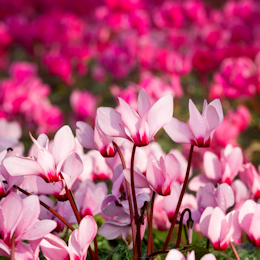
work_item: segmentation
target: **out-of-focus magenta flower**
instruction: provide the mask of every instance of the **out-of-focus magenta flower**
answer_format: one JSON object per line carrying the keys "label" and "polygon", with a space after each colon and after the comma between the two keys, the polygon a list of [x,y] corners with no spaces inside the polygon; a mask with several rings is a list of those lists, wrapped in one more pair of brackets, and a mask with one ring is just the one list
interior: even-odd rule
{"label": "out-of-focus magenta flower", "polygon": [[11,45],[11,44],[13,40],[10,34],[8,26],[5,23],[1,22],[0,23],[0,48],[5,48]]}
{"label": "out-of-focus magenta flower", "polygon": [[217,129],[214,135],[214,138],[212,143],[212,147],[216,148],[220,146],[225,147],[229,144],[234,145],[232,146],[237,146],[237,140],[241,132],[245,130],[248,127],[251,120],[251,116],[250,112],[246,107],[241,105],[235,111],[231,110],[229,110],[224,118],[222,123]]}
{"label": "out-of-focus magenta flower", "polygon": [[249,237],[253,245],[259,247],[260,245],[260,232],[258,222],[259,222],[260,212],[260,205],[254,201],[252,200],[247,200],[240,209],[239,212],[239,223],[241,227],[246,233]]}
{"label": "out-of-focus magenta flower", "polygon": [[180,28],[184,26],[185,20],[184,11],[182,6],[181,3],[176,3],[168,1],[165,1],[161,7],[157,9],[154,15],[154,21],[156,25],[160,28]]}
{"label": "out-of-focus magenta flower", "polygon": [[82,120],[86,119],[88,117],[94,118],[97,104],[96,99],[90,92],[86,91],[74,90],[76,91],[73,91],[70,97],[70,103],[72,108],[78,117]]}
{"label": "out-of-focus magenta flower", "polygon": [[72,74],[72,68],[70,60],[65,56],[63,55],[58,51],[53,51],[49,53],[48,53],[45,55],[43,60],[48,69],[48,70],[50,73],[51,74],[59,76],[66,84],[70,85],[73,83]]}
{"label": "out-of-focus magenta flower", "polygon": [[202,115],[201,115],[196,107],[192,101],[193,100],[189,100],[189,108],[190,118],[187,124],[182,122],[175,118],[174,118],[166,125],[163,127],[172,140],[178,143],[189,143],[196,146],[201,147],[209,147],[214,133],[217,127],[222,123],[223,119],[223,113],[222,106],[219,99],[217,99],[208,104],[206,100],[204,100]]}
{"label": "out-of-focus magenta flower", "polygon": [[232,211],[226,215],[219,207],[213,208],[208,206],[203,213],[200,220],[200,225],[201,231],[211,242],[213,246],[214,250],[226,250],[229,244],[229,242],[239,238],[241,235],[241,229],[238,220],[239,211]]}
{"label": "out-of-focus magenta flower", "polygon": [[[251,96],[255,94],[257,90],[257,68],[253,61],[246,57],[240,57],[238,58],[228,58],[223,61],[220,68],[219,72],[214,74],[214,83],[212,93],[210,94],[211,98],[221,98],[225,96],[229,98],[236,98],[242,96],[247,96],[245,97]],[[218,92],[215,91],[214,88],[219,88]],[[215,95],[220,94],[219,97]]]}

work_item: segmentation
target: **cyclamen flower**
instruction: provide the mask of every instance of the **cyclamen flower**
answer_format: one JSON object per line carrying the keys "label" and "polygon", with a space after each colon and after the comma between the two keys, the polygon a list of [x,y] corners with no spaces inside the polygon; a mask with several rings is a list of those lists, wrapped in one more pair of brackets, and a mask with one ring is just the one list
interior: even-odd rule
{"label": "cyclamen flower", "polygon": [[243,205],[240,210],[239,213],[239,223],[241,227],[246,233],[249,237],[253,245],[259,247],[260,245],[260,231],[259,227],[260,209],[260,205],[252,200],[247,200]]}
{"label": "cyclamen flower", "polygon": [[230,242],[234,240],[234,239],[238,239],[241,235],[241,229],[238,220],[239,211],[233,211],[225,215],[222,210],[218,207],[214,208],[208,206],[203,213],[200,220],[200,225],[201,231],[211,242],[215,250],[226,250]]}
{"label": "cyclamen flower", "polygon": [[19,241],[28,240],[35,240],[41,238],[56,228],[56,222],[52,220],[43,220],[39,221],[38,219],[40,212],[40,206],[38,197],[36,195],[32,195],[23,199],[18,195],[12,191],[6,198],[1,200],[0,207],[0,231],[1,239],[6,245],[11,246],[11,238],[15,232],[15,241],[16,245]]}
{"label": "cyclamen flower", "polygon": [[97,110],[98,123],[102,131],[109,136],[116,137],[122,137],[132,141],[136,146],[145,146],[154,140],[154,135],[165,125],[170,122],[173,112],[173,98],[169,95],[165,96],[159,100],[152,106],[150,99],[147,93],[144,89],[141,89],[138,98],[138,113],[132,108],[122,99],[118,97],[120,105],[121,114],[114,109],[110,108],[106,108],[102,107]]}
{"label": "cyclamen flower", "polygon": [[214,133],[216,129],[221,123],[223,120],[223,112],[220,100],[216,99],[208,104],[206,100],[204,100],[202,115],[201,115],[196,107],[192,101],[193,100],[189,100],[189,110],[190,118],[187,124],[182,122],[175,118],[172,118],[170,122],[163,127],[172,140],[178,143],[189,143],[196,146],[201,147],[209,147]]}
{"label": "cyclamen flower", "polygon": [[158,161],[156,158],[152,153],[149,157],[148,162],[147,168],[146,175],[147,180],[151,188],[160,195],[165,196],[170,195],[173,183],[178,176],[180,168],[180,164],[177,160],[175,156],[171,154],[166,155],[165,160],[162,156]]}
{"label": "cyclamen flower", "polygon": [[60,181],[60,173],[61,171],[69,189],[77,178],[83,169],[82,162],[80,158],[77,153],[73,152],[75,145],[75,140],[71,130],[68,126],[64,126],[57,132],[54,138],[54,142],[53,146],[51,150],[48,146],[49,140],[47,136],[43,134],[39,136],[36,141],[31,135],[31,137],[35,145],[34,150],[33,159],[29,158],[15,156],[6,158],[3,162],[4,167],[11,176],[22,176],[37,175],[43,178],[47,183]]}

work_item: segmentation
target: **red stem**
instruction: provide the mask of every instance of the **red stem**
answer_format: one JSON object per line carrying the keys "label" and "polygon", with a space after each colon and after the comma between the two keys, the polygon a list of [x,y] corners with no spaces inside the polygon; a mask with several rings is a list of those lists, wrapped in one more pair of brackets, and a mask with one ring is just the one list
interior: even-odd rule
{"label": "red stem", "polygon": [[[130,170],[131,176],[131,186],[133,201],[135,213],[135,223],[137,228],[136,237],[137,250],[138,254],[138,258],[142,259],[141,258],[142,255],[141,250],[141,241],[140,226],[138,210],[136,196],[134,182],[134,158],[136,149],[136,145],[133,146],[131,161],[131,166]],[[131,197],[130,198],[131,200]]]}
{"label": "red stem", "polygon": [[79,225],[81,221],[81,217],[78,210],[74,199],[71,192],[68,188],[63,176],[61,172],[60,175],[62,180],[63,178],[65,185],[65,190],[70,203],[73,210],[75,216],[77,220],[77,221]]}
{"label": "red stem", "polygon": [[191,145],[188,161],[188,162],[185,179],[184,182],[179,199],[175,212],[170,229],[167,236],[163,249],[163,250],[167,250],[166,249],[169,243],[173,230],[177,220],[178,215],[182,201],[187,185],[189,177],[189,175],[191,164],[192,157],[194,145]]}
{"label": "red stem", "polygon": [[[136,229],[134,221],[133,209],[131,197],[130,189],[128,181],[125,179],[126,190],[128,199],[130,213],[131,223],[132,234],[133,246],[133,255],[135,259],[137,255],[136,244],[136,238],[135,240]],[[118,153],[122,164],[123,169],[126,169],[126,164],[122,153],[121,150],[118,145],[114,142],[113,143],[113,144],[117,150]]]}
{"label": "red stem", "polygon": [[153,253],[153,249],[152,245],[153,241],[152,230],[153,212],[154,203],[155,193],[154,191],[152,196],[151,203],[151,210],[150,215],[149,217],[148,208],[148,203],[147,206],[147,215],[149,231],[148,236],[147,255],[145,256],[147,256],[152,253]]}
{"label": "red stem", "polygon": [[15,231],[12,236],[11,243],[11,260],[15,260]]}
{"label": "red stem", "polygon": [[240,260],[240,258],[236,249],[233,243],[230,241],[230,245],[234,253],[237,260]]}

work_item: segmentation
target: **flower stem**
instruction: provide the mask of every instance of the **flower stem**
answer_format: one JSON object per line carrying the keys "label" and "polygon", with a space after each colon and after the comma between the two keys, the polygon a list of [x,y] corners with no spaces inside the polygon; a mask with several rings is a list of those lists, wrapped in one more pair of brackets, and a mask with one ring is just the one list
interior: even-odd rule
{"label": "flower stem", "polygon": [[178,236],[176,244],[176,247],[174,248],[179,248],[181,239],[182,230],[183,222],[184,215],[188,210],[189,214],[189,219],[191,219],[191,213],[190,209],[187,208],[183,210],[181,214],[180,221],[179,225]]}
{"label": "flower stem", "polygon": [[147,254],[147,256],[151,253],[153,253],[153,249],[152,245],[153,241],[152,230],[153,212],[154,204],[155,193],[154,191],[152,196],[151,203],[151,208],[150,217],[149,214],[149,207],[147,203],[147,215],[149,231],[148,236]]}
{"label": "flower stem", "polygon": [[[135,213],[135,222],[137,230],[136,235],[136,242],[137,246],[138,258],[142,259],[141,258],[141,243],[140,226],[139,217],[137,203],[135,190],[134,179],[134,158],[136,149],[136,145],[133,146],[131,161],[131,166],[130,170],[131,176],[131,186],[133,201]],[[131,197],[130,198],[131,200]]]}
{"label": "flower stem", "polygon": [[12,236],[11,243],[11,260],[15,260],[15,231]]}
{"label": "flower stem", "polygon": [[188,162],[185,179],[183,185],[179,199],[175,212],[170,229],[167,236],[163,249],[163,250],[167,250],[166,249],[169,243],[173,230],[177,220],[178,215],[182,201],[184,195],[188,182],[190,169],[191,167],[191,163],[193,151],[194,145],[191,145],[190,151],[189,154]]}
{"label": "flower stem", "polygon": [[81,217],[78,210],[74,199],[71,192],[68,188],[63,176],[61,172],[60,175],[62,180],[63,179],[65,183],[65,190],[70,203],[73,210],[75,216],[77,220],[77,221],[79,225],[81,221]]}
{"label": "flower stem", "polygon": [[[135,259],[136,257],[137,252],[136,247],[136,239],[135,235],[136,233],[136,229],[134,221],[133,208],[131,197],[130,189],[128,181],[125,179],[126,190],[128,199],[129,207],[131,222],[132,235],[133,245],[133,255]],[[118,145],[114,142],[113,143],[114,147],[116,148],[120,158],[122,165],[123,169],[126,169],[126,164],[122,153],[121,150]]]}
{"label": "flower stem", "polygon": [[230,245],[234,253],[237,260],[240,260],[240,258],[236,249],[233,243],[230,241]]}
{"label": "flower stem", "polygon": [[[39,199],[40,204],[52,213],[58,218],[69,228],[73,231],[74,230],[73,226],[69,223],[61,216],[54,210],[46,204],[40,200]],[[32,195],[21,188],[15,185],[13,187],[28,196]]]}

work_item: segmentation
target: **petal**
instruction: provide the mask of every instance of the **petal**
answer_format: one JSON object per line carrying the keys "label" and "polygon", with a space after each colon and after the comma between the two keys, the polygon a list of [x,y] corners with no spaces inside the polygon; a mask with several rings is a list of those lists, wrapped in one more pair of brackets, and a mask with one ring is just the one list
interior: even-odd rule
{"label": "petal", "polygon": [[148,164],[147,166],[146,177],[149,184],[152,188],[154,190],[161,195],[162,191],[162,186],[166,180],[166,175],[165,177],[164,173],[160,167],[160,166],[157,160],[153,154],[150,154],[148,158]]}
{"label": "petal", "polygon": [[56,228],[57,224],[55,221],[51,220],[42,220],[35,223],[30,230],[29,230],[19,238],[22,240],[35,240],[43,237],[52,231]]}
{"label": "petal", "polygon": [[193,191],[198,191],[200,187],[204,187],[206,184],[210,182],[210,183],[215,184],[215,182],[214,181],[207,178],[205,174],[200,174],[192,178],[190,182],[189,183],[188,188]]}
{"label": "petal", "polygon": [[16,240],[17,241],[22,240],[21,238],[23,234],[29,230],[35,223],[38,219],[40,212],[40,207],[39,200],[38,196],[34,195],[30,195],[32,196],[27,197],[24,199],[23,200],[23,208],[22,217],[18,224],[15,232]]}
{"label": "petal", "polygon": [[194,140],[194,137],[188,125],[187,124],[182,122],[175,118],[172,118],[170,122],[166,125],[163,127],[166,132],[173,141],[179,143],[191,143],[191,140]]}
{"label": "petal", "polygon": [[173,98],[171,95],[167,95],[158,100],[152,107],[148,112],[147,121],[149,128],[149,136],[151,140],[153,137],[160,129],[171,121],[173,114]]}
{"label": "petal", "polygon": [[70,182],[71,183],[67,183],[69,189],[73,184],[81,173],[82,173],[83,169],[83,164],[80,157],[77,153],[73,152],[74,153],[71,153],[69,157],[65,160],[61,169],[61,171],[71,177]]}
{"label": "petal", "polygon": [[250,227],[253,219],[254,214],[256,209],[257,203],[252,200],[247,200],[240,209],[239,218],[239,222],[242,229],[248,234],[249,234]]}
{"label": "petal", "polygon": [[214,153],[208,151],[206,152],[205,153],[203,159],[203,163],[206,176],[207,176],[207,178],[214,180],[217,182],[221,179],[221,164],[218,158]]}
{"label": "petal", "polygon": [[40,244],[41,250],[44,256],[47,260],[53,260],[51,259],[60,260],[69,260],[68,248],[66,244],[63,240],[52,234],[47,234],[41,242]]}
{"label": "petal", "polygon": [[45,173],[43,169],[37,162],[33,160],[28,158],[16,157],[7,157],[3,162],[3,164],[7,171],[11,176],[19,176],[38,175],[44,175]]}
{"label": "petal", "polygon": [[186,260],[185,256],[178,250],[177,249],[174,249],[170,250],[165,259],[166,260]]}
{"label": "petal", "polygon": [[118,200],[115,195],[109,194],[111,195],[105,196],[107,197],[103,200],[101,208],[102,211],[105,215],[113,217],[114,216],[118,216],[124,213],[124,210],[121,204],[119,204]]}
{"label": "petal", "polygon": [[135,110],[126,103],[123,99],[119,98],[118,97],[121,109],[121,117],[122,121],[126,127],[127,127],[130,132],[132,136],[136,136],[137,132],[139,132],[139,131],[141,120],[140,116],[139,116]]}
{"label": "petal", "polygon": [[219,120],[219,125],[223,120],[224,116],[223,115],[223,110],[222,105],[219,99],[217,99],[213,100],[213,101],[209,103],[208,107],[213,106],[217,112]]}
{"label": "petal", "polygon": [[101,107],[97,109],[97,117],[98,123],[102,131],[109,136],[116,137],[120,137],[127,138],[127,136],[125,132],[125,127],[123,122],[121,118],[121,114],[119,113],[114,109],[106,107]]}
{"label": "petal", "polygon": [[99,228],[98,233],[99,235],[104,237],[105,238],[109,240],[115,239],[120,236],[123,228],[126,224],[115,225],[113,221],[107,221]]}
{"label": "petal", "polygon": [[[235,200],[234,199],[234,193],[232,189],[228,184],[224,183],[222,184],[221,184],[217,187],[215,195],[216,195],[217,201],[219,206],[224,212],[229,208],[234,205]],[[222,195],[219,194],[222,193]]]}
{"label": "petal", "polygon": [[138,112],[141,117],[142,117],[148,112],[151,107],[151,104],[150,99],[146,91],[142,88],[139,93],[138,98]]}
{"label": "petal", "polygon": [[211,241],[214,247],[214,244],[220,244],[220,243],[224,238],[228,231],[228,227],[225,214],[223,212],[220,208],[216,207],[213,211],[211,216],[210,219],[208,230],[208,237]]}
{"label": "petal", "polygon": [[77,125],[78,129],[76,129],[76,135],[79,142],[82,146],[88,149],[92,149],[96,150],[97,149],[96,145],[94,141],[94,132],[90,125],[87,124],[87,123],[80,121],[79,120],[76,124],[76,127]]}
{"label": "petal", "polygon": [[22,216],[23,204],[22,200],[19,195],[15,194],[17,193],[11,192],[5,199],[1,201],[0,210],[0,231],[1,235],[4,240],[10,238],[10,242],[13,233],[19,222]]}
{"label": "petal", "polygon": [[214,208],[210,207],[207,207],[202,214],[200,220],[200,227],[202,234],[208,238],[209,226],[211,216],[213,212]]}
{"label": "petal", "polygon": [[70,127],[66,125],[64,126],[58,130],[54,137],[54,142],[52,150],[52,153],[54,157],[56,165],[58,165],[59,162],[65,160],[68,155],[74,150],[75,144],[75,140],[72,132]]}
{"label": "petal", "polygon": [[[145,188],[149,187],[149,186],[148,182],[146,178],[139,170],[140,169],[135,168],[134,171],[134,182],[135,188]],[[125,177],[127,181],[131,184],[131,174],[130,169],[124,169],[123,172]]]}
{"label": "petal", "polygon": [[79,234],[78,239],[80,247],[83,251],[87,250],[88,247],[91,242],[95,237],[97,233],[97,226],[96,222],[92,216],[85,216],[81,221],[79,227]]}
{"label": "petal", "polygon": [[257,241],[259,241],[260,239],[260,227],[259,223],[260,219],[260,205],[258,204],[257,203],[255,210],[251,224],[249,230],[249,234],[247,235],[252,236],[253,236],[253,238]]}

